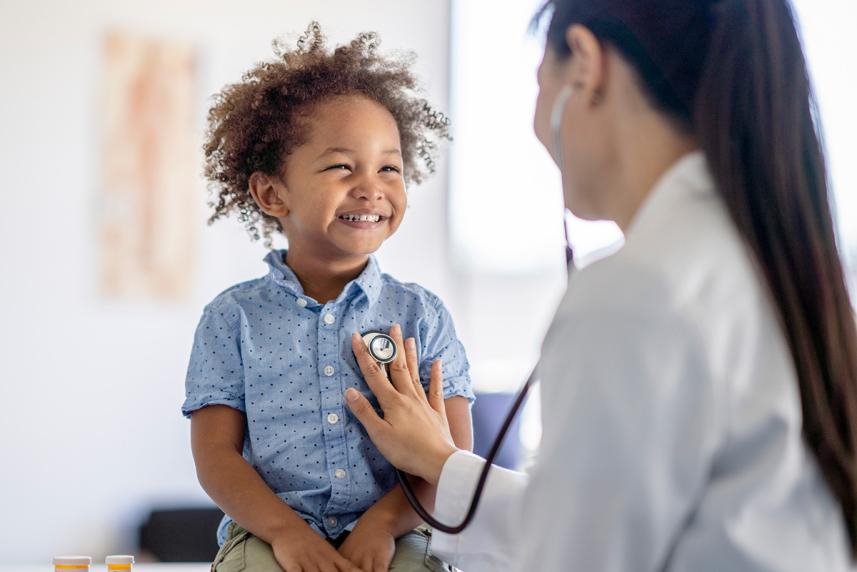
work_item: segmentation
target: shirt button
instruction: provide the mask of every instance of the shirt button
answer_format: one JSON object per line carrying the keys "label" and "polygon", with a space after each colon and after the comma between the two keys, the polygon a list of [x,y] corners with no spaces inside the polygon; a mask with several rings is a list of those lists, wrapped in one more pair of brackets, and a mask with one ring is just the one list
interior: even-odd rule
{"label": "shirt button", "polygon": [[332,425],[337,423],[339,420],[339,416],[335,413],[330,413],[327,415],[327,419],[328,423]]}
{"label": "shirt button", "polygon": [[347,472],[343,469],[339,468],[340,469],[336,469],[334,474],[337,479],[341,479],[345,478]]}
{"label": "shirt button", "polygon": [[333,314],[329,313],[328,313],[324,315],[323,319],[324,323],[328,325],[332,325],[335,321],[335,318]]}
{"label": "shirt button", "polygon": [[327,524],[332,527],[334,527],[336,526],[338,521],[337,521],[336,517],[328,517],[327,520]]}
{"label": "shirt button", "polygon": [[324,367],[323,371],[324,375],[329,377],[334,375],[335,371],[334,367],[330,365]]}
{"label": "shirt button", "polygon": [[306,307],[307,305],[307,300],[302,298],[297,298],[296,302],[298,306],[302,307]]}

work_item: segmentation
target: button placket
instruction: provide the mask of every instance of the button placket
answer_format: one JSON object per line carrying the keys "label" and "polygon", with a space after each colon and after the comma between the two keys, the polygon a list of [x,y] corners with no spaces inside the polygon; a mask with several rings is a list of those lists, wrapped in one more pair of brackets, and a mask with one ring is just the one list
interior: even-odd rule
{"label": "button placket", "polygon": [[[341,327],[345,324],[348,316],[345,308],[329,304],[321,308],[317,320],[318,360],[317,365],[320,376],[323,414],[325,453],[329,467],[334,471],[329,474],[331,478],[331,497],[328,504],[328,510],[335,511],[347,508],[350,488],[347,471],[348,459],[345,426],[342,410],[343,405],[341,378],[346,373],[347,368],[343,369],[339,361],[342,351]],[[331,521],[325,518],[325,523],[328,528],[336,528],[339,521]]]}

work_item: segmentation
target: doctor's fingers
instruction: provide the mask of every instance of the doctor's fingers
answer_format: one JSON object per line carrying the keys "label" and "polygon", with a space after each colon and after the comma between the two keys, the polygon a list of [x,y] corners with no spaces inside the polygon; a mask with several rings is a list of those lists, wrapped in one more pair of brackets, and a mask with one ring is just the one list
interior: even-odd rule
{"label": "doctor's fingers", "polygon": [[411,377],[414,388],[418,395],[424,400],[426,399],[426,395],[419,378],[419,365],[415,339],[412,336],[405,341],[405,354],[409,372]]}
{"label": "doctor's fingers", "polygon": [[428,404],[446,421],[445,405],[443,391],[442,366],[442,359],[437,359],[432,364],[430,374],[430,379],[428,393]]}
{"label": "doctor's fingers", "polygon": [[389,428],[389,423],[380,417],[366,398],[355,389],[350,388],[345,392],[346,402],[352,413],[364,427],[370,439],[377,445],[381,436],[385,429]]}
{"label": "doctor's fingers", "polygon": [[388,379],[383,365],[379,364],[370,354],[365,344],[359,334],[355,333],[352,336],[352,349],[359,367],[364,376],[365,381],[373,393],[377,398],[382,409],[386,409],[390,404],[392,400],[398,397],[398,392],[390,383]]}
{"label": "doctor's fingers", "polygon": [[389,333],[399,351],[397,351],[394,359],[389,365],[390,375],[391,381],[398,391],[403,394],[409,396],[414,396],[415,392],[412,377],[406,355],[406,348],[402,336],[401,326],[395,323],[391,328]]}

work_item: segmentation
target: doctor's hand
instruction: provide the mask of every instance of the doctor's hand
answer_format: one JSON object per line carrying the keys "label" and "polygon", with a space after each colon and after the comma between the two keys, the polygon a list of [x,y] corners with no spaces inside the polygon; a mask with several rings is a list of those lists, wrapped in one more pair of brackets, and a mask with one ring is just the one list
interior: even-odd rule
{"label": "doctor's hand", "polygon": [[372,358],[359,334],[352,334],[352,348],[367,383],[377,398],[384,415],[380,417],[365,397],[351,387],[345,393],[346,401],[351,411],[365,427],[370,438],[390,463],[409,474],[420,477],[436,486],[444,464],[448,457],[457,450],[451,437],[443,399],[441,361],[432,363],[428,396],[420,383],[416,347],[413,337],[403,344],[401,327],[395,324],[389,331],[398,348],[404,348],[389,365],[389,380],[384,367]]}

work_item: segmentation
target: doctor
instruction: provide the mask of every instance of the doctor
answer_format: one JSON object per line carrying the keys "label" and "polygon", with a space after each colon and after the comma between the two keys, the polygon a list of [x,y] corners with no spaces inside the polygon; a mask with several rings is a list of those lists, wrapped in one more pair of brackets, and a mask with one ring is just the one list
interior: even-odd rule
{"label": "doctor", "polygon": [[[473,525],[457,536],[435,533],[432,551],[466,571],[842,571],[850,569],[857,538],[857,336],[835,240],[826,176],[806,67],[792,11],[787,0],[549,0],[541,14],[550,18],[534,123],[536,134],[563,170],[565,203],[580,218],[613,220],[625,231],[625,246],[616,254],[573,274],[543,345],[541,362],[543,437],[537,462],[528,475],[493,469]],[[435,515],[446,524],[460,523],[484,461],[451,445],[440,392],[441,368],[434,367],[428,397],[419,386],[412,348],[391,366],[390,382],[357,337],[353,350],[385,414],[382,420],[356,391],[345,392],[350,407],[384,455],[395,465],[438,486]]]}

